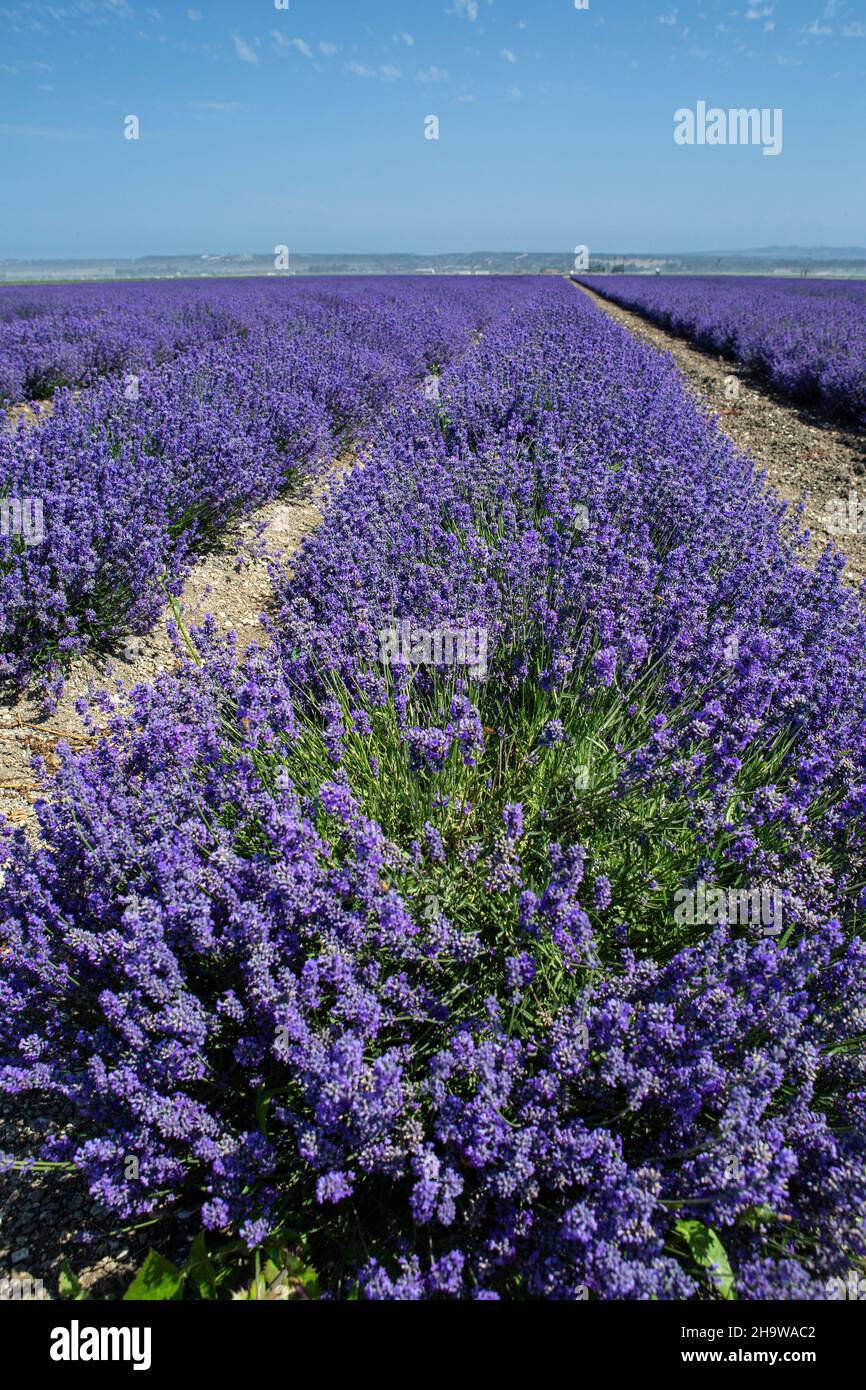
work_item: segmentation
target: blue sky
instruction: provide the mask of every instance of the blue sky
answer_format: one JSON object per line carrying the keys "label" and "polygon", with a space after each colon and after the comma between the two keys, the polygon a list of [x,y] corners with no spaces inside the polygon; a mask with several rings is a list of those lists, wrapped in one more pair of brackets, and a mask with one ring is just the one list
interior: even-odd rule
{"label": "blue sky", "polygon": [[[302,251],[568,250],[579,243],[601,250],[704,250],[778,244],[863,245],[866,232],[866,0],[590,0],[586,11],[567,0],[294,0],[286,10],[269,0],[159,0],[0,0],[0,256],[131,256],[163,252],[267,251],[279,243]],[[678,146],[673,139],[675,110],[709,104],[783,109],[783,153],[771,159],[755,146]],[[124,139],[124,117],[139,117],[140,139]],[[424,139],[425,117],[439,119],[439,140]]]}

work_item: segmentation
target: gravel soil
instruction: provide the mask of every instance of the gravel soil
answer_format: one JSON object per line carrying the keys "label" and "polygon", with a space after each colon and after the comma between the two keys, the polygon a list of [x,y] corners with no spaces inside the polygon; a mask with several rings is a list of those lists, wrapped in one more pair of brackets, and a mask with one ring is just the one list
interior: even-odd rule
{"label": "gravel soil", "polygon": [[[640,314],[618,307],[584,285],[575,286],[638,338],[668,353],[707,411],[718,419],[719,428],[766,473],[768,485],[793,505],[805,497],[805,524],[810,532],[810,554],[814,561],[830,542],[848,557],[845,575],[851,584],[858,587],[866,578],[866,522],[860,522],[859,507],[866,503],[866,430],[824,417],[817,409],[790,402],[761,380],[746,366],[700,348],[644,319]],[[846,506],[844,534],[830,509]]]}
{"label": "gravel soil", "polygon": [[5,427],[11,431],[15,430],[21,418],[29,425],[36,423],[45,418],[52,412],[52,400],[30,402],[4,407],[5,415]]}

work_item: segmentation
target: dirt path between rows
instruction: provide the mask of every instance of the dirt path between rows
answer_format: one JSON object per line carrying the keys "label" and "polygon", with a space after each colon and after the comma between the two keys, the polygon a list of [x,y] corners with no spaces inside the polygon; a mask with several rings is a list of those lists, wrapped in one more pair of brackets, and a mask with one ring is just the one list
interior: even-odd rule
{"label": "dirt path between rows", "polygon": [[[213,550],[202,556],[188,575],[180,601],[185,626],[197,625],[210,612],[222,633],[236,631],[240,653],[253,642],[264,643],[268,640],[260,619],[273,597],[269,564],[290,568],[291,557],[322,520],[326,495],[358,460],[352,451],[334,461],[302,495],[279,498],[230,524]],[[147,637],[122,637],[112,657],[81,660],[73,666],[57,711],[46,718],[37,699],[26,695],[12,705],[0,706],[0,812],[15,824],[33,823],[33,805],[41,793],[30,766],[33,755],[43,756],[50,772],[57,768],[56,744],[64,739],[77,748],[88,742],[84,724],[74,705],[92,689],[113,687],[119,678],[126,689],[151,679],[176,663],[166,627],[173,616],[168,607],[161,621]]]}
{"label": "dirt path between rows", "polygon": [[[767,483],[789,502],[796,503],[806,493],[805,522],[811,532],[810,555],[814,561],[830,541],[849,558],[844,577],[854,586],[866,580],[866,534],[858,529],[862,513],[857,509],[866,503],[866,431],[829,419],[817,409],[785,400],[746,366],[700,348],[644,319],[640,314],[619,307],[585,285],[572,284],[638,338],[670,354],[683,377],[709,413],[717,418],[721,430],[767,474]],[[833,510],[843,524],[834,523]]]}
{"label": "dirt path between rows", "polygon": [[5,414],[5,428],[11,431],[16,430],[19,420],[23,419],[27,425],[32,425],[48,417],[52,410],[52,401],[50,400],[32,401],[2,407]]}

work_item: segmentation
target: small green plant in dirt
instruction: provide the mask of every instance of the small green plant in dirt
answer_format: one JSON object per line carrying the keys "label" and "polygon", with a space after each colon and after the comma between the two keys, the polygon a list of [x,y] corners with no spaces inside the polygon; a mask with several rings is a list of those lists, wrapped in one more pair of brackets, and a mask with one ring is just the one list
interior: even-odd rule
{"label": "small green plant in dirt", "polygon": [[[290,1247],[278,1238],[269,1238],[253,1253],[241,1242],[215,1242],[209,1250],[204,1232],[200,1232],[193,1241],[185,1262],[177,1264],[151,1248],[122,1297],[124,1301],[312,1301],[321,1297],[317,1275]],[[64,1262],[59,1275],[58,1291],[62,1299],[80,1301],[93,1298],[74,1274],[68,1262]]]}

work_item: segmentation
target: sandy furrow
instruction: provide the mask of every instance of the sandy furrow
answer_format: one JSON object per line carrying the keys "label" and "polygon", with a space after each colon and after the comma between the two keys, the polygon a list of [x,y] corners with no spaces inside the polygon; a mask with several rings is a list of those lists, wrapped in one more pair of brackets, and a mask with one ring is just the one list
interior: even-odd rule
{"label": "sandy furrow", "polygon": [[[290,568],[290,560],[306,537],[321,523],[327,493],[358,460],[350,451],[331,464],[305,495],[278,498],[231,524],[221,536],[218,546],[201,558],[188,575],[180,602],[185,626],[198,625],[206,614],[212,614],[221,633],[236,632],[240,652],[254,642],[268,641],[260,620],[273,598],[269,567],[272,562]],[[112,656],[75,662],[57,711],[47,717],[42,713],[39,701],[27,695],[11,705],[0,706],[0,812],[15,824],[33,823],[33,804],[41,793],[30,767],[33,755],[43,756],[50,772],[57,766],[56,745],[63,738],[78,748],[86,743],[86,730],[74,704],[90,690],[111,685],[119,678],[127,690],[173,666],[175,660],[167,630],[172,613],[167,607],[159,624],[147,637],[121,636]]]}
{"label": "sandy furrow", "polygon": [[[796,503],[806,494],[805,523],[811,532],[811,555],[814,560],[831,541],[850,560],[844,575],[857,586],[866,578],[866,533],[856,528],[859,514],[851,509],[866,504],[866,431],[824,417],[818,409],[789,402],[761,381],[745,366],[694,346],[685,340],[650,323],[638,313],[621,308],[585,286],[571,282],[605,312],[640,339],[670,354],[683,377],[728,437],[766,472],[768,484],[789,502]],[[844,506],[845,526],[835,521]]]}

